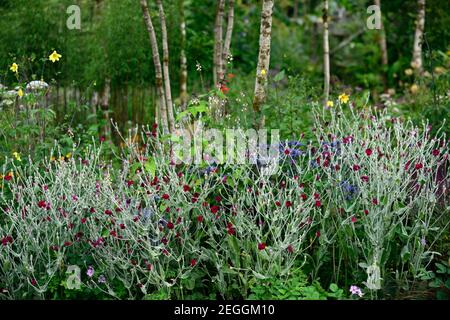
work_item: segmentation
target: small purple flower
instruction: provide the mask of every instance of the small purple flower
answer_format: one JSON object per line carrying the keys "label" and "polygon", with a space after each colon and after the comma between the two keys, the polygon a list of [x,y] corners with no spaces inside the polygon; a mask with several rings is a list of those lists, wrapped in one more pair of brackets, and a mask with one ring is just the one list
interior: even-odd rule
{"label": "small purple flower", "polygon": [[106,277],[104,275],[100,275],[98,279],[98,282],[101,283],[106,283]]}
{"label": "small purple flower", "polygon": [[86,273],[88,277],[92,278],[94,274],[94,272],[95,272],[93,267],[91,266],[89,266],[87,270],[87,273]]}
{"label": "small purple flower", "polygon": [[423,237],[422,236],[421,241],[422,246],[425,246],[427,243],[425,238]]}
{"label": "small purple flower", "polygon": [[353,285],[351,286],[349,291],[354,295],[358,295],[360,297],[364,296],[363,295],[363,294],[360,288],[356,286]]}

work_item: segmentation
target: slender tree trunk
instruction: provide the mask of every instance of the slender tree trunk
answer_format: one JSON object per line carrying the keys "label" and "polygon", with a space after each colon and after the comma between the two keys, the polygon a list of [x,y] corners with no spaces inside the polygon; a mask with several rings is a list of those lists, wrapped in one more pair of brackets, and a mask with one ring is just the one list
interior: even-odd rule
{"label": "slender tree trunk", "polygon": [[217,12],[216,17],[214,31],[214,61],[213,72],[214,86],[217,87],[222,75],[222,62],[223,40],[223,20],[225,4],[225,0],[218,0]]}
{"label": "slender tree trunk", "polygon": [[324,66],[324,105],[326,105],[329,99],[330,85],[330,67],[329,48],[329,44],[328,31],[329,33],[328,24],[328,10],[329,12],[328,0],[324,0],[323,17],[323,29],[324,27],[323,36],[323,44]]}
{"label": "slender tree trunk", "polygon": [[179,7],[181,23],[180,24],[181,37],[180,68],[180,94],[181,110],[185,110],[187,105],[188,94],[187,93],[187,60],[185,51],[186,39],[186,28],[184,10],[184,0],[179,0]]}
{"label": "slender tree trunk", "polygon": [[165,99],[165,95],[163,85],[163,77],[161,64],[159,54],[157,40],[155,32],[151,18],[149,12],[147,2],[146,0],[140,0],[141,7],[143,13],[144,21],[146,25],[150,40],[152,50],[154,66],[155,66],[156,88],[159,104],[158,116],[160,117],[160,124],[162,128],[164,134],[168,134],[169,132],[167,113],[167,107]]}
{"label": "slender tree trunk", "polygon": [[[260,113],[261,107],[266,99],[267,78],[269,69],[271,46],[272,18],[274,0],[263,0],[263,4],[261,18],[260,31],[259,50],[255,88],[253,103],[253,108],[255,112]],[[260,127],[262,127],[264,123],[264,116],[261,117]]]}
{"label": "slender tree trunk", "polygon": [[[383,72],[383,82],[385,93],[388,89],[388,81],[387,77],[388,65],[388,54],[387,50],[386,37],[383,20],[381,15],[381,28],[378,39],[380,48]],[[381,1],[379,0],[375,0],[374,4],[378,6],[380,9],[380,13],[382,12],[381,9]]]}
{"label": "slender tree trunk", "polygon": [[220,82],[223,82],[227,69],[227,62],[228,58],[230,55],[230,50],[233,30],[234,24],[234,11],[235,1],[233,0],[229,0],[228,7],[228,15],[227,28],[224,45],[223,47],[222,62],[222,72],[220,80]]}
{"label": "slender tree trunk", "polygon": [[294,0],[293,9],[293,17],[296,21],[297,20],[299,15],[298,14],[299,4],[299,0]]}
{"label": "slender tree trunk", "polygon": [[413,49],[413,56],[411,64],[415,70],[417,74],[421,74],[423,69],[422,52],[422,46],[423,36],[425,25],[425,10],[426,0],[418,0],[417,2],[418,8],[418,12],[416,21],[416,25]]}
{"label": "slender tree trunk", "polygon": [[163,70],[165,90],[166,102],[166,106],[168,119],[169,129],[172,134],[175,130],[175,126],[171,88],[170,76],[169,67],[169,57],[168,38],[167,33],[166,20],[162,0],[156,0],[159,9],[159,13],[161,25],[162,40],[163,58]]}

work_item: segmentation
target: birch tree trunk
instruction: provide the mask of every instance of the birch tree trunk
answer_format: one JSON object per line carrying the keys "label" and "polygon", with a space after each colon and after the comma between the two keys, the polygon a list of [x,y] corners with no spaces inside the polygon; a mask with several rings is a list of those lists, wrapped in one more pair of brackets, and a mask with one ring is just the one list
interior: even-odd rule
{"label": "birch tree trunk", "polygon": [[146,0],[140,0],[141,7],[143,13],[144,21],[146,25],[150,40],[152,50],[154,66],[155,66],[156,89],[159,103],[159,110],[155,113],[159,115],[156,120],[159,125],[161,125],[164,135],[169,133],[168,125],[167,112],[167,108],[165,99],[165,95],[163,85],[163,77],[157,42],[155,31],[152,22],[149,12],[147,2]]}
{"label": "birch tree trunk", "polygon": [[233,0],[229,0],[228,5],[228,15],[227,28],[224,45],[223,47],[222,60],[222,74],[219,82],[223,82],[227,69],[227,61],[230,54],[230,50],[233,30],[234,24],[234,9],[235,1]]}
{"label": "birch tree trunk", "polygon": [[422,72],[423,68],[422,53],[422,46],[423,36],[425,24],[425,8],[426,0],[418,0],[417,2],[418,8],[418,12],[416,21],[416,25],[414,41],[413,50],[413,56],[412,60],[411,65],[419,76]]}
{"label": "birch tree trunk", "polygon": [[167,32],[166,21],[162,0],[156,0],[157,5],[159,9],[159,14],[160,18],[162,39],[163,59],[163,70],[165,91],[166,103],[167,114],[168,118],[169,130],[172,134],[175,130],[175,126],[171,88],[170,76],[169,67],[169,53]]}
{"label": "birch tree trunk", "polygon": [[388,54],[387,50],[386,37],[383,20],[382,17],[381,5],[381,1],[379,0],[374,0],[374,4],[380,8],[380,13],[381,15],[380,20],[381,28],[378,39],[380,48],[383,71],[383,83],[385,92],[387,91],[388,87],[387,75],[388,63]]}
{"label": "birch tree trunk", "polygon": [[213,72],[214,86],[217,87],[219,82],[221,78],[222,70],[223,32],[223,20],[225,4],[225,0],[218,0],[217,12],[216,17],[214,31],[214,52],[213,63],[214,61]]}
{"label": "birch tree trunk", "polygon": [[323,29],[324,27],[323,36],[323,44],[324,66],[324,105],[326,105],[329,99],[330,85],[330,70],[329,47],[329,39],[328,35],[329,31],[328,26],[328,10],[329,12],[328,0],[324,0],[323,17]]}
{"label": "birch tree trunk", "polygon": [[[260,29],[259,50],[257,69],[256,75],[255,88],[253,103],[253,108],[255,112],[260,113],[261,105],[265,102],[266,98],[267,77],[269,68],[271,47],[272,16],[274,0],[263,0]],[[261,124],[264,123],[262,119]]]}
{"label": "birch tree trunk", "polygon": [[186,30],[184,10],[184,0],[179,0],[179,6],[180,16],[181,21],[180,23],[181,39],[180,66],[180,96],[181,110],[186,110],[188,96],[187,91],[187,60],[185,51],[186,39]]}

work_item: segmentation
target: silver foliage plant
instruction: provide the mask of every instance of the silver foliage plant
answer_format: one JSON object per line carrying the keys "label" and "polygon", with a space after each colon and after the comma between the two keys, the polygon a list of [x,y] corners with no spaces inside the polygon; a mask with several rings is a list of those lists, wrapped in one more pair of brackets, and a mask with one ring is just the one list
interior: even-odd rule
{"label": "silver foliage plant", "polygon": [[2,181],[0,229],[0,295],[4,298],[45,297],[54,278],[61,279],[71,264],[80,267],[82,287],[96,288],[113,297],[118,297],[117,284],[123,285],[129,298],[178,287],[191,289],[196,285],[212,286],[225,297],[230,286],[235,283],[245,298],[249,287],[257,280],[275,276],[288,279],[293,269],[308,265],[312,266],[311,278],[316,279],[323,268],[334,270],[333,281],[340,283],[344,271],[352,275],[351,284],[360,284],[373,294],[383,287],[384,279],[389,275],[407,285],[425,270],[435,254],[433,244],[448,226],[448,203],[448,148],[445,136],[431,137],[427,125],[417,129],[411,122],[389,118],[385,112],[376,115],[370,111],[344,113],[339,109],[316,112],[315,141],[309,143],[285,144],[280,166],[272,176],[260,174],[261,167],[249,164],[226,164],[214,166],[173,165],[160,143],[150,134],[151,128],[142,128],[142,139],[128,138],[119,169],[101,159],[102,146],[94,146],[86,150],[73,149],[74,158],[27,164],[23,169],[16,168],[12,181]]}

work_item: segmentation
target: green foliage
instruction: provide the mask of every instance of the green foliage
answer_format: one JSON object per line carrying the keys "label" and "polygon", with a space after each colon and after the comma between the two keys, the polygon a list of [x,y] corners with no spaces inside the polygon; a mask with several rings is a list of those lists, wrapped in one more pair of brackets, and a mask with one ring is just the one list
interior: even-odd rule
{"label": "green foliage", "polygon": [[307,278],[300,269],[293,269],[291,274],[287,277],[283,279],[277,276],[275,276],[265,279],[256,279],[254,284],[251,288],[251,293],[248,298],[251,300],[315,300],[338,299],[344,299],[345,297],[342,289],[339,289],[336,284],[331,284],[328,291],[324,290],[316,280],[312,285],[308,285]]}

